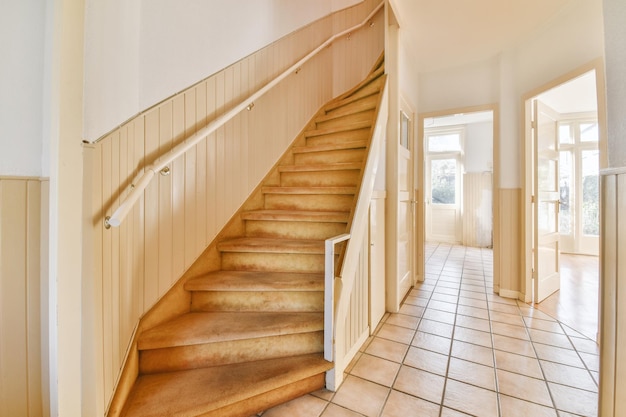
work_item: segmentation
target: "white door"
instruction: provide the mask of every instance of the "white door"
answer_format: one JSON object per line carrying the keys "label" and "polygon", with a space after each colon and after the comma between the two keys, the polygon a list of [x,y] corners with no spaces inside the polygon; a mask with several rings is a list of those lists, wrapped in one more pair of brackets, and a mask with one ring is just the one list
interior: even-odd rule
{"label": "white door", "polygon": [[398,249],[398,299],[402,300],[413,284],[413,265],[414,261],[413,246],[413,230],[414,220],[412,191],[413,187],[412,142],[413,140],[412,129],[413,131],[411,113],[409,109],[402,109],[400,117],[400,144],[398,152],[398,219],[397,223]]}
{"label": "white door", "polygon": [[462,239],[461,192],[461,162],[458,154],[432,154],[427,158],[426,175],[426,223],[427,227],[426,234],[427,241],[454,243],[460,243]]}
{"label": "white door", "polygon": [[534,300],[537,304],[560,288],[559,257],[559,206],[560,202],[559,183],[559,151],[558,128],[558,114],[537,99],[534,103],[534,170],[535,174],[533,190],[534,200],[534,218],[533,255],[534,265]]}

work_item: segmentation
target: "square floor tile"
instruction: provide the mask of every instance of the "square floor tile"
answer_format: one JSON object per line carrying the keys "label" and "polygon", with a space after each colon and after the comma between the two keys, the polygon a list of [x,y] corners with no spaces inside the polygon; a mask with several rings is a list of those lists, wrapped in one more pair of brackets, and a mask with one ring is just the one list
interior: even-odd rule
{"label": "square floor tile", "polygon": [[555,346],[567,349],[572,349],[573,347],[568,337],[563,334],[554,333],[541,330],[533,329],[529,329],[530,338],[534,342]]}
{"label": "square floor tile", "polygon": [[400,367],[399,363],[394,362],[374,356],[366,354],[363,354],[350,372],[351,374],[382,385],[390,387],[393,383]]}
{"label": "square floor tile", "polygon": [[487,303],[485,300],[481,300],[472,298],[463,297],[459,297],[458,304],[477,308],[487,309]]}
{"label": "square floor tile", "polygon": [[441,301],[456,304],[458,301],[459,297],[454,295],[451,295],[443,294],[436,293],[432,295],[431,300]]}
{"label": "square floor tile", "polygon": [[492,322],[492,333],[514,338],[526,340],[530,340],[527,330],[523,327],[505,323],[499,322]]}
{"label": "square floor tile", "polygon": [[550,390],[554,399],[557,409],[584,416],[596,416],[597,414],[598,397],[597,393],[587,391],[574,388],[568,387],[550,382],[549,384]]}
{"label": "square floor tile", "polygon": [[457,313],[461,315],[469,316],[481,319],[489,320],[489,314],[488,310],[483,309],[464,305],[459,305],[458,308]]}
{"label": "square floor tile", "polygon": [[599,372],[599,355],[591,354],[589,353],[579,352],[580,358],[581,356],[583,360],[588,369]]}
{"label": "square floor tile", "polygon": [[405,417],[414,416],[435,417],[439,417],[440,409],[440,405],[429,402],[424,400],[398,391],[392,390],[384,408],[381,417]]}
{"label": "square floor tile", "polygon": [[548,331],[554,333],[558,333],[565,334],[561,326],[558,322],[554,321],[530,317],[524,317],[523,319],[527,327],[534,329]]}
{"label": "square floor tile", "polygon": [[418,330],[424,332],[433,334],[444,337],[451,338],[453,331],[453,325],[436,321],[430,320],[423,318],[418,326]]}
{"label": "square floor tile", "polygon": [[532,357],[536,357],[534,348],[530,341],[518,339],[500,335],[494,334],[493,336],[494,348],[498,350],[517,354]]}
{"label": "square floor tile", "polygon": [[407,328],[416,330],[420,319],[416,317],[402,314],[397,314],[393,313],[395,314],[390,314],[385,323],[393,325]]}
{"label": "square floor tile", "polygon": [[492,347],[491,334],[487,332],[483,332],[471,329],[460,327],[455,327],[453,339],[486,347]]}
{"label": "square floor tile", "polygon": [[493,353],[492,349],[485,347],[455,340],[452,345],[452,356],[458,358],[488,366],[493,366]]}
{"label": "square floor tile", "polygon": [[559,384],[581,389],[597,392],[598,388],[591,374],[585,369],[573,367],[553,362],[541,361],[541,366],[544,372],[545,379],[550,382],[554,382]]}
{"label": "square floor tile", "polygon": [[399,312],[402,314],[404,314],[417,317],[422,317],[422,316],[424,312],[424,307],[419,307],[421,306],[407,304],[405,303],[400,307]]}
{"label": "square floor tile", "polygon": [[521,316],[512,314],[495,311],[490,311],[490,319],[493,321],[505,323],[520,326],[524,326],[524,322]]}
{"label": "square floor tile", "polygon": [[347,409],[346,408],[330,403],[320,417],[362,417],[363,415]]}
{"label": "square floor tile", "polygon": [[495,311],[503,313],[519,315],[519,309],[516,305],[508,304],[504,304],[500,302],[491,301],[489,304],[489,310],[491,311]]}
{"label": "square floor tile", "polygon": [[498,412],[497,395],[495,392],[453,380],[448,380],[446,384],[446,389],[444,399],[444,406],[456,410],[473,415],[484,417],[498,417]]}
{"label": "square floor tile", "polygon": [[417,331],[411,343],[413,346],[428,350],[442,354],[448,355],[450,351],[451,339],[429,333],[426,333],[421,331]]}
{"label": "square floor tile", "polygon": [[385,323],[379,330],[376,334],[376,337],[382,338],[405,344],[409,344],[412,339],[414,334],[414,330],[409,328],[393,325],[394,324]]}
{"label": "square floor tile", "polygon": [[449,324],[454,324],[455,318],[455,314],[447,312],[428,308],[423,315],[423,319]]}
{"label": "square floor tile", "polygon": [[332,402],[336,404],[365,415],[369,417],[377,417],[382,409],[390,390],[389,389],[379,385],[354,376],[348,376],[338,390],[333,398]]}
{"label": "square floor tile", "polygon": [[426,298],[422,298],[415,296],[408,295],[404,300],[404,304],[412,305],[421,307],[425,307],[428,303],[428,299]]}
{"label": "square floor tile", "polygon": [[486,332],[491,331],[491,326],[489,320],[480,319],[475,317],[461,315],[457,315],[456,322],[456,326],[458,326]]}
{"label": "square floor tile", "polygon": [[375,337],[369,345],[365,352],[372,355],[395,362],[401,363],[405,356],[409,346],[408,345],[381,338]]}
{"label": "square floor tile", "polygon": [[571,336],[570,335],[570,339],[574,346],[577,351],[587,353],[598,355],[600,351],[599,346],[596,342],[590,339]]}
{"label": "square floor tile", "polygon": [[290,417],[294,416],[305,417],[319,417],[324,410],[328,403],[321,399],[311,395],[305,395],[280,405],[268,410],[263,413],[263,417]]}
{"label": "square floor tile", "polygon": [[433,309],[447,312],[452,313],[456,313],[457,305],[455,304],[442,301],[434,300],[431,299],[429,303],[428,304],[428,309]]}
{"label": "square floor tile", "polygon": [[395,383],[393,387],[394,389],[437,404],[441,403],[445,378],[441,376],[407,366],[402,366]]}
{"label": "square floor tile", "polygon": [[486,296],[485,293],[480,293],[461,289],[459,296],[462,297],[475,299],[482,300],[486,300]]}
{"label": "square floor tile", "polygon": [[464,413],[445,407],[443,407],[441,411],[441,417],[462,417],[471,416],[468,414]]}
{"label": "square floor tile", "polygon": [[447,377],[455,380],[495,391],[495,375],[494,368],[463,360],[455,358],[451,358]]}
{"label": "square floor tile", "polygon": [[446,376],[446,373],[448,365],[448,360],[449,356],[418,348],[411,347],[408,352],[403,364],[409,366],[443,376]]}
{"label": "square floor tile", "polygon": [[550,361],[577,367],[584,368],[583,363],[575,350],[571,349],[566,349],[554,346],[537,343],[533,344],[539,359]]}
{"label": "square floor tile", "polygon": [[497,370],[498,388],[500,393],[513,397],[540,404],[549,407],[553,406],[551,398],[545,381],[521,375],[499,369]]}
{"label": "square floor tile", "polygon": [[496,360],[496,367],[503,370],[535,378],[542,379],[543,375],[539,361],[535,358],[497,350],[495,350]]}
{"label": "square floor tile", "polygon": [[543,406],[504,395],[500,395],[501,417],[557,417],[557,414],[554,408]]}

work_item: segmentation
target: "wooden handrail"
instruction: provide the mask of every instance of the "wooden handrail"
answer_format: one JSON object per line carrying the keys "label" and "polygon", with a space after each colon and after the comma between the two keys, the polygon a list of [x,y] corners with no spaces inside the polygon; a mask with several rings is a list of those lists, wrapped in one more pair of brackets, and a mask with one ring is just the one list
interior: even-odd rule
{"label": "wooden handrail", "polygon": [[251,109],[256,101],[288,76],[297,71],[303,65],[325,48],[341,37],[361,28],[370,22],[373,17],[384,5],[384,0],[359,24],[332,36],[310,53],[298,61],[259,90],[224,114],[218,117],[206,126],[187,138],[167,152],[156,159],[151,165],[144,168],[144,172],[137,182],[133,184],[130,192],[127,197],[119,206],[111,216],[107,216],[104,220],[104,225],[108,230],[111,226],[118,227],[141,196],[155,174],[164,170],[174,160],[185,153],[236,116],[245,109]]}

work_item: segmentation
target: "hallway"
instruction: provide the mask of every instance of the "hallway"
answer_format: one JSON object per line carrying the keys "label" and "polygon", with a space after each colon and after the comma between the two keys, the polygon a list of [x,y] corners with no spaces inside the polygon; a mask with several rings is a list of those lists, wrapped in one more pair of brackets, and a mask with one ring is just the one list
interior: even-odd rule
{"label": "hallway", "polygon": [[398,314],[387,314],[375,332],[355,358],[342,385],[336,393],[322,391],[305,396],[262,413],[263,417],[349,417],[466,416],[595,416],[597,412],[598,350],[595,342],[545,314],[524,304],[494,295],[492,291],[492,251],[440,244],[427,246],[426,281],[411,291]]}

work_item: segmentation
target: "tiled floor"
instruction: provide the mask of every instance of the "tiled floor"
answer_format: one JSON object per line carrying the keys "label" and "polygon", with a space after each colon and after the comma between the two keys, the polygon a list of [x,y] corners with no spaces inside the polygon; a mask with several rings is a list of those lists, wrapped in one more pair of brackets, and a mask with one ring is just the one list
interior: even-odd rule
{"label": "tiled floor", "polygon": [[598,349],[595,342],[538,310],[521,303],[494,295],[492,288],[492,251],[439,244],[428,246],[427,274],[425,282],[410,292],[398,314],[388,314],[354,360],[343,383],[336,392],[322,391],[305,396],[262,413],[263,417],[337,417],[484,416],[523,417],[560,416],[595,416],[597,412]]}

